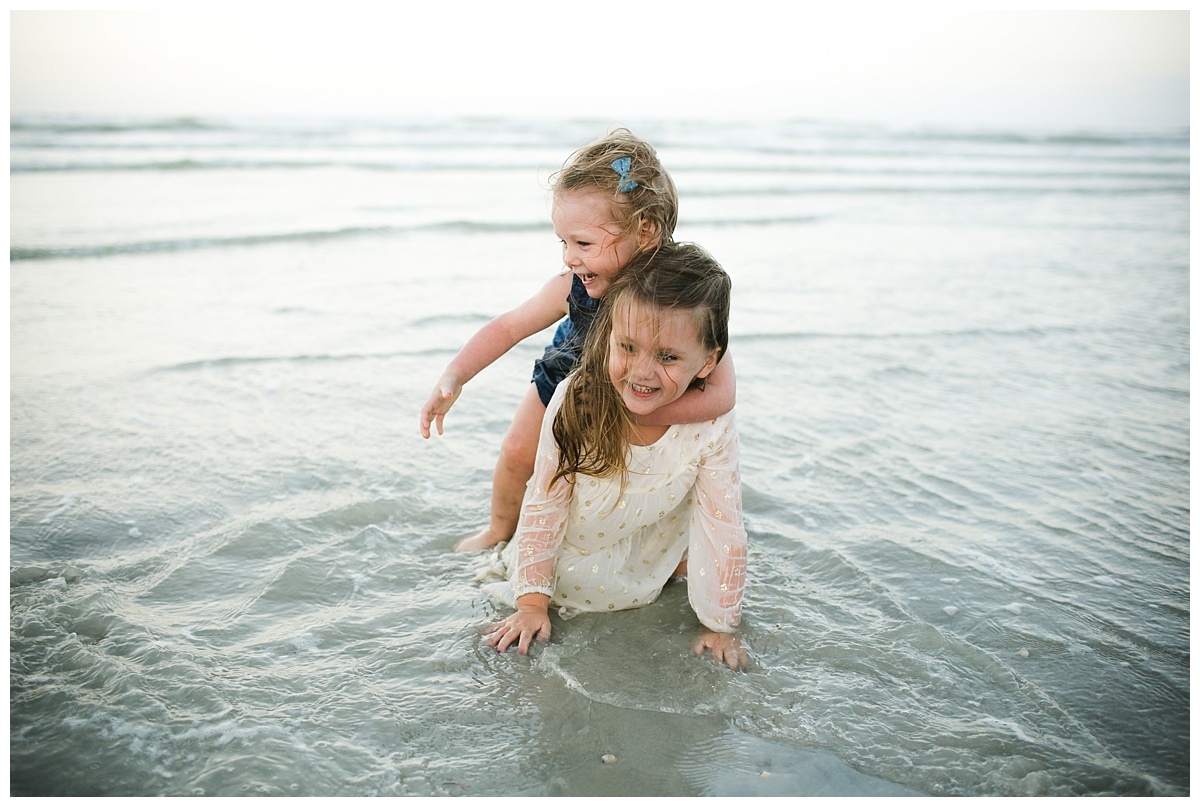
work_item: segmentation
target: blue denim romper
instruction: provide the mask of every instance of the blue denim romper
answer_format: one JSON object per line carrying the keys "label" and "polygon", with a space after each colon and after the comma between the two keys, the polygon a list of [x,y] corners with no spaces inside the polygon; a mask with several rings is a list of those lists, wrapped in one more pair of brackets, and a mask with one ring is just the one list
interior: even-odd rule
{"label": "blue denim romper", "polygon": [[561,322],[550,345],[546,348],[543,357],[536,361],[532,379],[543,405],[548,404],[558,384],[576,367],[583,345],[601,301],[590,297],[578,276],[573,276],[570,294],[567,299],[569,311],[568,318]]}

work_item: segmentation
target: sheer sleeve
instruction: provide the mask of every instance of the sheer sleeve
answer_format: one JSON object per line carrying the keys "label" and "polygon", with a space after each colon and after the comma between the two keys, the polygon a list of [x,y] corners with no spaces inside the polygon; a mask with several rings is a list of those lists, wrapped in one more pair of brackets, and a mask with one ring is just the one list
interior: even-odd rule
{"label": "sheer sleeve", "polygon": [[561,478],[550,490],[550,481],[557,469],[559,451],[552,432],[553,423],[569,381],[560,384],[547,408],[540,433],[534,470],[523,503],[516,535],[517,549],[517,564],[511,578],[516,598],[531,592],[540,592],[553,597],[554,590],[556,557],[565,532],[573,484]]}
{"label": "sheer sleeve", "polygon": [[699,619],[706,627],[721,633],[733,632],[740,621],[747,552],[746,532],[743,524],[739,472],[739,439],[732,413],[715,421],[712,441],[701,460],[694,491],[687,580],[689,600]]}

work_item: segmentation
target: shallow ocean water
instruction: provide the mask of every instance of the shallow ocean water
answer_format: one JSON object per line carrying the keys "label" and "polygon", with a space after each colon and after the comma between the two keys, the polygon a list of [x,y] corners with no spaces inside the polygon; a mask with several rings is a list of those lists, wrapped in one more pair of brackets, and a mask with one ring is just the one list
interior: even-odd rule
{"label": "shallow ocean water", "polygon": [[680,238],[704,244],[734,277],[732,334],[750,547],[745,629],[753,668],[736,675],[688,652],[696,624],[680,587],[640,610],[557,622],[552,642],[526,658],[491,652],[479,632],[501,613],[474,581],[486,558],[450,554],[454,541],[483,522],[497,446],[548,334],[528,340],[466,387],[440,438],[420,440],[415,417],[444,364],[480,324],[533,292],[558,265],[545,181],[572,149],[609,128],[606,122],[97,120],[16,120],[11,131],[10,366],[10,786],[12,795],[772,795],[917,793],[979,795],[1188,794],[1190,790],[1189,150],[1187,133],[936,133],[796,122],[767,126],[647,123],[631,127],[655,144],[681,190]]}

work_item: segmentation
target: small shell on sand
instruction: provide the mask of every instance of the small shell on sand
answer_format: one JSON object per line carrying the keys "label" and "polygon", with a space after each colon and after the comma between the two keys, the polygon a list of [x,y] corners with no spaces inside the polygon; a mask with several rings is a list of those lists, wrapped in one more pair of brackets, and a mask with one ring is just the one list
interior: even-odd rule
{"label": "small shell on sand", "polygon": [[1023,658],[1029,658],[1030,654],[1029,650],[1025,649],[1018,650],[1018,655]]}
{"label": "small shell on sand", "polygon": [[617,761],[615,756],[611,754],[606,754],[601,757],[602,763],[607,764],[611,764]]}

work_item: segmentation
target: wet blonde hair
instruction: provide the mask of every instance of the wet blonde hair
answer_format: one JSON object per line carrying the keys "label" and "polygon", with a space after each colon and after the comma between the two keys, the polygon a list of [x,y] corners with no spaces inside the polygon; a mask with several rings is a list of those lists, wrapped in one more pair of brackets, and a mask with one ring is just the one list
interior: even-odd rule
{"label": "wet blonde hair", "polygon": [[[660,310],[682,310],[691,312],[703,349],[717,352],[718,362],[728,348],[728,323],[732,282],[724,270],[705,250],[693,244],[672,242],[636,256],[614,281],[604,297],[585,344],[578,370],[569,379],[564,399],[551,430],[559,448],[558,468],[550,483],[551,487],[560,479],[574,480],[576,473],[605,478],[620,474],[624,489],[627,466],[628,434],[633,422],[619,392],[609,378],[608,367],[613,319],[633,303]],[[704,379],[696,378],[691,381],[691,387],[703,387]]]}
{"label": "wet blonde hair", "polygon": [[[661,164],[654,147],[628,130],[617,129],[585,146],[571,155],[561,170],[550,178],[555,200],[562,192],[598,190],[611,195],[614,220],[623,236],[636,235],[644,225],[657,230],[657,245],[672,242],[678,216],[678,195],[673,181]],[[629,166],[624,176],[613,167],[613,163],[628,158]],[[636,187],[621,191],[630,182],[636,183]]]}

